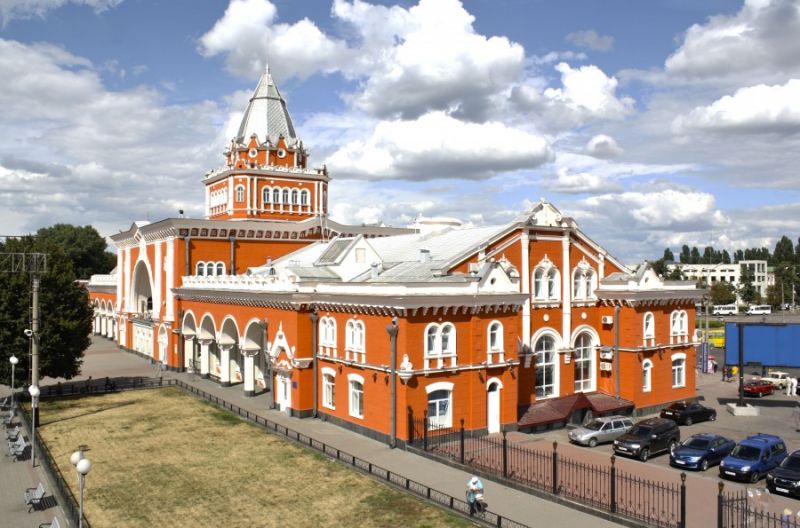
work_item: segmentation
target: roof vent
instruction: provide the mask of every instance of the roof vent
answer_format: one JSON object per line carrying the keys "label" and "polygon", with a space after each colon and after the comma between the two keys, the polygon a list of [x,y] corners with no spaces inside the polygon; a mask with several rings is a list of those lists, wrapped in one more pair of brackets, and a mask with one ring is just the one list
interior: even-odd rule
{"label": "roof vent", "polygon": [[375,279],[378,277],[379,273],[379,268],[380,264],[377,262],[375,262],[371,264],[370,275],[371,279]]}
{"label": "roof vent", "polygon": [[422,249],[422,247],[419,251],[418,260],[418,262],[422,263],[431,262],[431,257],[430,250],[428,249]]}

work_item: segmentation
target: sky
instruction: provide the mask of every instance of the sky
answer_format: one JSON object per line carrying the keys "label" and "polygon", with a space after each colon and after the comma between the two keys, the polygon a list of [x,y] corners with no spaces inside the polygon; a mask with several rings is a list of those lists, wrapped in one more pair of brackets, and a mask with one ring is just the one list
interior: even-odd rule
{"label": "sky", "polygon": [[508,223],[543,198],[577,221],[582,230],[625,263],[660,258],[666,246],[678,251],[683,244],[733,250],[773,245],[784,234],[797,241],[800,227],[800,0],[604,0],[398,0],[0,0],[0,235],[19,235],[60,222],[95,226],[104,237],[128,228],[133,221],[176,217],[181,209],[190,217],[203,218],[203,175],[223,165],[222,150],[235,132],[259,76],[267,64],[287,103],[299,137],[308,145],[313,166],[327,165],[331,175],[330,215],[339,222],[408,226],[418,215],[455,217],[472,226]]}

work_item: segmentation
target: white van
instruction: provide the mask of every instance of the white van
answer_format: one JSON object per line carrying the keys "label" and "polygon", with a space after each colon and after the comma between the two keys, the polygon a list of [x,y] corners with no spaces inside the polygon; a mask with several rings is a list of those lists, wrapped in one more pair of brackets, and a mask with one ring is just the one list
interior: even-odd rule
{"label": "white van", "polygon": [[772,313],[771,306],[769,305],[750,305],[746,313],[749,315],[767,315]]}
{"label": "white van", "polygon": [[730,304],[726,305],[717,305],[713,306],[712,311],[712,315],[736,315],[738,311],[736,304]]}

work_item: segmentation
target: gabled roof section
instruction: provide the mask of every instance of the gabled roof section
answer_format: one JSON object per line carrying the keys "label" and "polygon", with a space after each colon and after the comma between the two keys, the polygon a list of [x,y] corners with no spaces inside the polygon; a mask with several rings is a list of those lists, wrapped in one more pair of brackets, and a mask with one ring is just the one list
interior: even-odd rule
{"label": "gabled roof section", "polygon": [[254,133],[263,142],[268,140],[273,144],[277,143],[278,138],[282,135],[290,146],[297,140],[292,121],[285,101],[282,97],[267,67],[262,75],[245,111],[235,140],[237,144],[246,144]]}
{"label": "gabled roof section", "polygon": [[334,265],[338,264],[345,255],[348,249],[352,245],[357,241],[353,238],[339,238],[332,241],[327,248],[319,257],[315,262],[315,265],[321,266]]}

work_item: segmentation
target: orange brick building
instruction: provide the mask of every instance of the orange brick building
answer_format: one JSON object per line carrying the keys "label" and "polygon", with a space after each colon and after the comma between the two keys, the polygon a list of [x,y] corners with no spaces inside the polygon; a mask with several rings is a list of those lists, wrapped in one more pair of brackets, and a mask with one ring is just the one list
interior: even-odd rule
{"label": "orange brick building", "polygon": [[88,287],[96,312],[94,331],[171,369],[195,371],[224,385],[241,385],[245,396],[269,391],[271,404],[297,416],[319,416],[378,438],[401,443],[411,436],[408,417],[428,417],[429,427],[464,425],[468,430],[535,429],[584,419],[590,414],[646,409],[695,396],[695,303],[703,294],[692,285],[662,281],[646,264],[633,272],[612,257],[551,204],[542,201],[509,224],[465,229],[431,222],[412,229],[343,225],[328,219],[328,170],[307,168],[308,154],[296,134],[284,101],[267,70],[260,80],[237,132],[225,152],[225,166],[205,175],[206,219],[172,218],[153,223],[138,222],[112,238],[118,249],[118,268],[110,275],[93,277]]}

